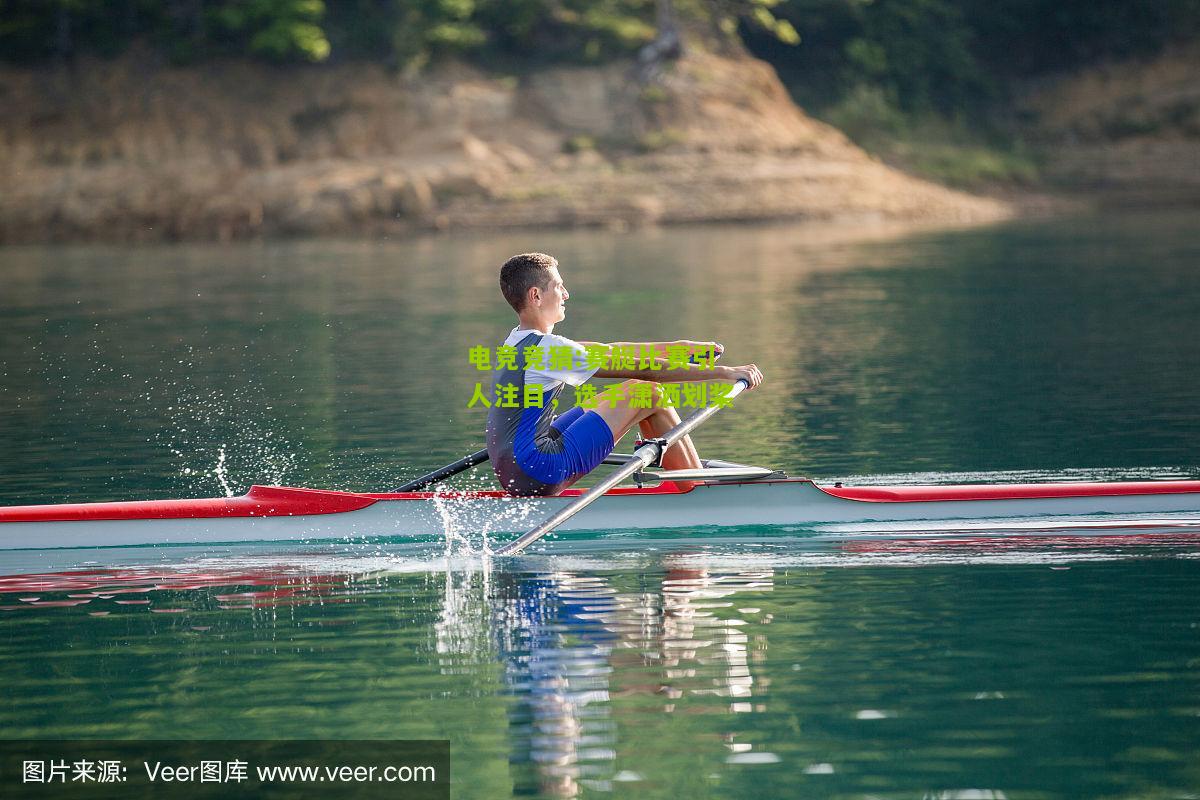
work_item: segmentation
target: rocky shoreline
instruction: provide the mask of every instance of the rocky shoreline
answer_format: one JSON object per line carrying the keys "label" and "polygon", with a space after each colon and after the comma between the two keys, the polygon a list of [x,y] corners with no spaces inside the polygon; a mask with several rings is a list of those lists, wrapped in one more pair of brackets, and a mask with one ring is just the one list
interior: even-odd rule
{"label": "rocky shoreline", "polygon": [[794,105],[772,69],[758,60],[695,51],[673,64],[652,85],[636,81],[632,65],[546,70],[518,77],[496,77],[455,63],[412,80],[368,64],[279,69],[243,61],[186,68],[147,66],[147,57],[128,56],[114,62],[84,62],[59,70],[0,69],[0,99],[7,108],[0,125],[0,243],[81,240],[226,240],[257,237],[579,225],[613,226],[778,219],[971,224],[1012,216],[1012,204],[948,189],[890,169]]}

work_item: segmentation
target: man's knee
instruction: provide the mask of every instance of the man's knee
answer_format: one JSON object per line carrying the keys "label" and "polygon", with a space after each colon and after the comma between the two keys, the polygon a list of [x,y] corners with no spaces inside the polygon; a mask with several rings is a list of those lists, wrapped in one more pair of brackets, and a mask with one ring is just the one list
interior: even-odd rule
{"label": "man's knee", "polygon": [[660,383],[639,379],[628,379],[622,383],[626,390],[626,394],[632,394],[639,390],[634,387],[649,387],[644,389],[640,389],[641,392],[649,391],[656,399],[661,396],[663,391]]}
{"label": "man's knee", "polygon": [[663,395],[662,385],[656,382],[637,379],[628,379],[621,384],[624,390],[621,394],[625,400],[624,406],[642,409],[646,408],[645,404],[648,400],[651,408],[658,408]]}

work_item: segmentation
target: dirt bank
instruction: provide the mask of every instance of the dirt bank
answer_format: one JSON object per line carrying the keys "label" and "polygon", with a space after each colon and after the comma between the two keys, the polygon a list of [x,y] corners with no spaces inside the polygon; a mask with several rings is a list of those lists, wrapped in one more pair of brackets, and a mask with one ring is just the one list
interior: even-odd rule
{"label": "dirt bank", "polygon": [[878,163],[833,128],[809,118],[793,104],[771,68],[760,61],[695,52],[675,64],[653,85],[638,84],[628,63],[588,69],[552,69],[517,77],[496,77],[455,64],[411,80],[367,64],[285,69],[233,61],[184,69],[150,66],[145,56],[110,62],[85,62],[63,70],[0,69],[0,242],[62,240],[226,239],[256,236],[553,225],[614,225],[791,218],[966,223],[1005,218],[1010,206],[920,181]]}
{"label": "dirt bank", "polygon": [[1102,200],[1137,203],[1200,202],[1200,80],[1200,45],[1176,48],[1154,58],[1111,63],[1072,74],[1048,79],[1030,88],[1021,105],[1028,124],[1026,133],[1041,153],[1046,180],[1060,188],[1088,192]]}

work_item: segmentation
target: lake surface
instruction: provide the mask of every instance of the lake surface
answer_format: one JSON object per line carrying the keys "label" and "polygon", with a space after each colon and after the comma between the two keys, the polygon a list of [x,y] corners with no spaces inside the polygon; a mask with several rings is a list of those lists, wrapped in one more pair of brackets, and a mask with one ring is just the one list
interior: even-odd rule
{"label": "lake surface", "polygon": [[592,232],[442,238],[399,242],[337,242],[164,248],[6,248],[0,252],[0,502],[206,496],[224,492],[216,471],[222,451],[229,488],[238,492],[254,482],[379,490],[480,447],[486,411],[466,408],[480,374],[467,362],[470,345],[498,345],[514,322],[497,289],[496,266],[512,253],[541,248],[557,254],[572,297],[559,333],[582,340],[715,339],[727,345],[726,363],[759,363],[769,382],[700,431],[701,454],[770,465],[817,477],[883,473],[1106,470],[1195,473],[1200,449],[1200,229],[1193,213],[1034,223],[865,241],[850,231],[813,227],[680,228],[627,234]]}
{"label": "lake surface", "polygon": [[[548,542],[519,560],[495,564],[475,551],[388,541],[359,546],[179,548],[8,554],[0,562],[0,738],[450,739],[456,797],[624,797],[1035,798],[1200,797],[1200,530],[1168,526],[1092,534],[823,540],[746,528],[695,541],[662,533]],[[539,249],[558,256],[572,300],[558,332],[579,340],[714,339],[727,345],[726,363],[758,362],[768,381],[712,420],[696,437],[702,454],[826,478],[912,482],[1200,476],[1200,229],[1192,212],[1069,219],[905,236],[813,226],[680,228],[619,234],[598,231],[459,236],[398,242],[303,242],[229,246],[0,248],[0,504],[219,495],[259,482],[379,491],[482,446],[483,410],[466,408],[478,375],[468,363],[469,346],[499,344],[513,322],[495,287],[497,266],[511,253]],[[485,469],[459,485],[491,486]]]}

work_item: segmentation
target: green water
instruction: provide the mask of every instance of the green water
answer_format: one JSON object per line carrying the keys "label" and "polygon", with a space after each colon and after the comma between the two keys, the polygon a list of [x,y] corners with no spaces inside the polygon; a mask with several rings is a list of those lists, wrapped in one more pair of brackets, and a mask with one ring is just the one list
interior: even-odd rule
{"label": "green water", "polygon": [[[609,563],[605,556],[565,569],[549,560],[517,570],[356,574],[250,566],[185,573],[157,570],[70,577],[22,589],[9,580],[0,656],[7,694],[0,721],[6,737],[151,738],[445,738],[451,740],[455,796],[784,797],[1186,797],[1200,788],[1200,630],[1194,549],[1141,544],[1137,549],[1020,550],[1020,563],[988,562],[986,548],[972,550],[973,565],[925,563],[921,555],[891,567],[861,552],[774,559],[680,551]],[[37,607],[72,596],[83,605]]]}
{"label": "green water", "polygon": [[600,232],[464,237],[398,242],[311,242],[255,246],[156,248],[7,248],[0,251],[0,503],[221,494],[213,473],[224,448],[229,486],[237,491],[256,481],[378,490],[481,446],[485,411],[466,407],[479,376],[467,362],[471,344],[498,345],[514,322],[496,287],[496,264],[513,252],[539,248],[557,253],[572,297],[559,332],[578,339],[717,339],[728,347],[728,363],[758,362],[769,382],[697,435],[703,455],[760,462],[815,476],[886,473],[1168,469],[1195,473],[1200,436],[1200,271],[1200,230],[1191,214],[1073,220],[872,240],[814,228],[687,228],[619,235]]}
{"label": "green water", "polygon": [[[572,542],[563,536],[521,560],[499,565],[427,544],[32,552],[0,558],[0,738],[450,739],[456,797],[1158,798],[1200,796],[1200,574],[1194,528],[1165,525],[1094,533],[826,540],[747,529],[696,541],[651,534]],[[260,482],[378,490],[481,446],[483,411],[465,408],[476,377],[466,360],[469,345],[498,343],[512,324],[495,288],[495,266],[511,253],[538,248],[558,254],[572,298],[559,332],[578,339],[719,339],[732,363],[757,361],[768,381],[699,432],[701,453],[825,477],[876,476],[899,481],[1200,475],[1200,271],[1200,225],[1183,213],[1074,219],[898,237],[864,236],[817,227],[704,227],[630,233],[503,234],[396,242],[305,242],[222,247],[0,248],[0,503],[216,495]]]}

